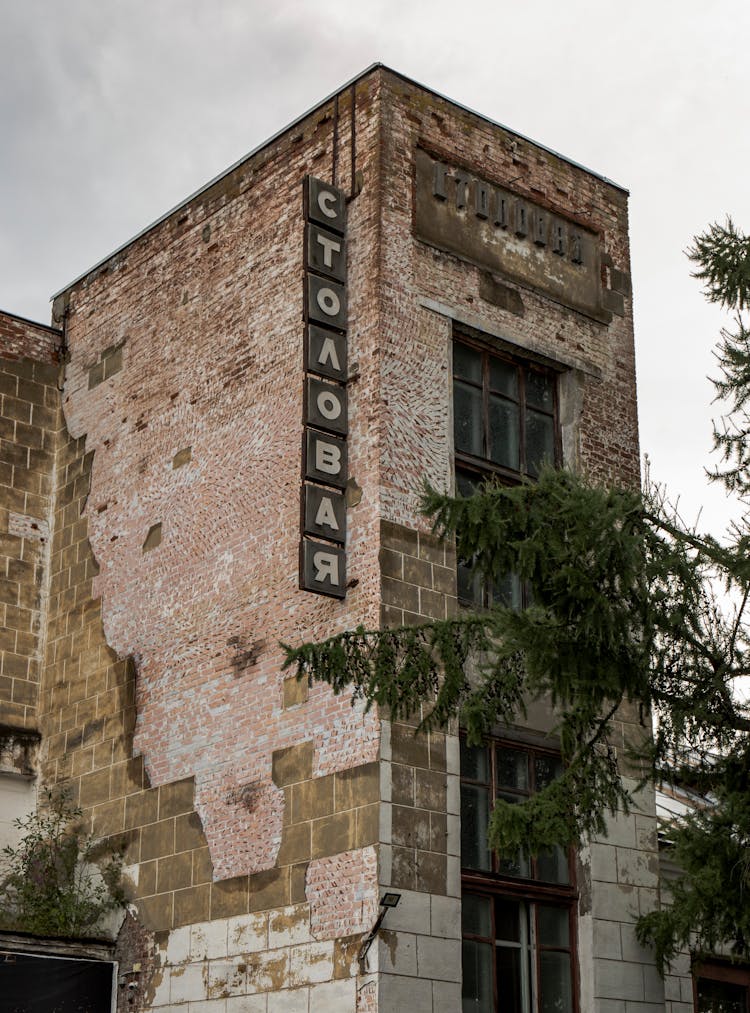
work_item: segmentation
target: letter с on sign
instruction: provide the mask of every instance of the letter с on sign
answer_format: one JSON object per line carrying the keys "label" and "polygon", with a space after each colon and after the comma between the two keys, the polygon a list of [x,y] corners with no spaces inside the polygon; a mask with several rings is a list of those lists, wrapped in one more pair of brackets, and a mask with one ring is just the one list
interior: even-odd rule
{"label": "letter \u0441 on sign", "polygon": [[348,478],[347,463],[348,407],[346,386],[347,376],[346,203],[343,191],[312,176],[304,179],[305,241],[304,317],[305,325],[305,379],[302,502],[301,506],[300,589],[342,599],[346,593],[346,505],[343,491]]}

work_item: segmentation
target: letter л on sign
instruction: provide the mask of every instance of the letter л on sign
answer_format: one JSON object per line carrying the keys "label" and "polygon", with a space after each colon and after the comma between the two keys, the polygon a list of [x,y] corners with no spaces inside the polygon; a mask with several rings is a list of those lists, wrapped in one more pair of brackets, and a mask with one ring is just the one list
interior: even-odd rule
{"label": "letter \u043b on sign", "polygon": [[347,341],[345,335],[321,328],[313,324],[309,324],[306,333],[306,346],[305,363],[307,371],[345,382],[347,378],[348,365],[347,356]]}

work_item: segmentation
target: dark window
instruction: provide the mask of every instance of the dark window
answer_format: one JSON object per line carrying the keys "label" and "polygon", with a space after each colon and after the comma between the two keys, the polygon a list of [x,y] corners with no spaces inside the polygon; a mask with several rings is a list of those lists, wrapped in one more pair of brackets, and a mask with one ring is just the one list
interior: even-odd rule
{"label": "dark window", "polygon": [[694,969],[695,995],[695,1008],[698,1013],[750,1013],[750,969],[715,962],[698,964]]}
{"label": "dark window", "polygon": [[113,1008],[115,966],[112,962],[14,952],[6,949],[0,952],[0,1009],[14,1013],[38,1013],[43,1010],[58,1013],[109,1013]]}
{"label": "dark window", "polygon": [[455,341],[453,356],[454,384],[454,435],[457,470],[482,477],[492,474],[510,481],[520,481],[522,477],[536,478],[544,461],[554,465],[558,459],[557,415],[555,373],[535,364],[502,357],[483,349]]}
{"label": "dark window", "polygon": [[[537,477],[543,464],[559,465],[560,455],[556,373],[537,364],[502,356],[464,341],[455,341],[453,348],[453,398],[456,488],[461,495],[469,495],[488,479],[510,484]],[[482,580],[468,561],[460,561],[458,569],[458,598],[464,603],[483,606],[499,603],[521,608],[525,603],[524,589],[514,574],[499,574],[491,581]]]}
{"label": "dark window", "polygon": [[523,800],[558,776],[561,770],[560,757],[549,751],[497,740],[479,747],[468,747],[462,739],[461,758],[461,822],[463,962],[463,1013],[493,1013],[498,1010],[516,1013],[571,1013],[575,1010],[574,986],[575,896],[569,853],[560,848],[537,856],[491,854],[487,846],[487,827],[491,809],[498,797],[510,802]]}

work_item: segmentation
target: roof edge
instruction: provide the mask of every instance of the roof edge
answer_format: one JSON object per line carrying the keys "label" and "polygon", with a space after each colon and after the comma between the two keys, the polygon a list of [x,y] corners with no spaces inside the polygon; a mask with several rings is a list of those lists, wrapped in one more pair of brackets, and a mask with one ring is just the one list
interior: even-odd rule
{"label": "roof edge", "polygon": [[45,324],[27,317],[0,308],[0,315],[51,333],[57,336],[63,336],[63,330],[54,326],[49,324]]}
{"label": "roof edge", "polygon": [[377,67],[381,68],[410,84],[414,85],[424,91],[429,93],[453,106],[511,134],[516,137],[579,169],[628,195],[629,189],[597,171],[590,168],[536,140],[468,106],[449,97],[382,63],[372,65],[364,74]]}
{"label": "roof edge", "polygon": [[109,261],[223,179],[338,96],[377,70],[383,70],[405,82],[491,125],[499,128],[553,156],[562,160],[628,195],[629,190],[611,179],[500,122],[465,105],[380,62],[376,61],[334,90],[211,179],[94,264],[52,295],[50,302],[66,293]]}

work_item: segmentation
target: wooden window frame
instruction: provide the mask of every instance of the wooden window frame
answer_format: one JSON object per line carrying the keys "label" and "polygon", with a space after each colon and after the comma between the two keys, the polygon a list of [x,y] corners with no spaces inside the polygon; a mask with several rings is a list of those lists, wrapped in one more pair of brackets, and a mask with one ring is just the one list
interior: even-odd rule
{"label": "wooden window frame", "polygon": [[[482,392],[482,432],[483,454],[479,456],[456,449],[454,435],[454,457],[456,470],[472,473],[480,481],[491,477],[505,484],[517,484],[524,480],[533,480],[535,476],[528,471],[526,457],[526,416],[527,404],[526,387],[529,374],[539,373],[553,380],[553,409],[549,413],[533,404],[534,410],[547,415],[552,419],[554,439],[552,465],[558,467],[562,461],[559,410],[559,395],[557,379],[559,371],[530,359],[490,348],[457,332],[453,337],[453,350],[458,345],[464,345],[482,356],[482,384],[456,375],[454,359],[452,369],[452,395],[455,404],[455,384],[457,380]],[[512,366],[517,370],[518,382],[518,400],[502,394],[509,401],[519,406],[519,469],[514,469],[493,461],[489,455],[490,426],[489,422],[490,368],[493,360]]]}
{"label": "wooden window frame", "polygon": [[[527,877],[509,875],[498,870],[498,857],[491,854],[491,870],[480,870],[461,866],[462,895],[485,896],[491,899],[500,898],[523,902],[535,910],[537,905],[556,906],[568,911],[569,947],[557,947],[531,942],[534,963],[535,989],[539,988],[541,962],[541,952],[550,949],[569,953],[572,997],[572,1013],[579,1012],[579,985],[577,947],[577,907],[578,893],[575,878],[574,852],[571,847],[567,852],[568,884],[550,882],[536,878],[536,858],[532,856],[532,875]],[[559,751],[508,737],[494,737],[484,742],[489,752],[489,770],[487,781],[479,781],[461,773],[461,787],[465,784],[489,788],[489,812],[498,796],[511,793],[506,787],[499,791],[497,772],[497,749],[513,749],[524,753],[527,758],[527,769],[531,774],[528,791],[518,792],[521,796],[528,797],[534,793],[535,759],[539,755],[559,760]],[[493,997],[494,1009],[498,1010],[497,978],[493,961]],[[462,939],[486,942],[488,938],[462,931]]]}
{"label": "wooden window frame", "polygon": [[744,986],[745,990],[745,1007],[746,1013],[750,1013],[750,967],[727,963],[715,959],[695,960],[692,967],[693,981],[693,1004],[695,1012],[699,1010],[699,995],[698,990],[701,980]]}
{"label": "wooden window frame", "polygon": [[[536,361],[499,350],[459,332],[453,334],[452,395],[455,412],[456,381],[481,391],[483,456],[469,454],[456,448],[454,427],[454,471],[456,488],[459,492],[460,474],[476,484],[489,480],[511,485],[534,480],[536,476],[528,472],[526,457],[526,413],[527,407],[526,388],[528,376],[532,373],[542,374],[552,381],[552,412],[544,412],[535,404],[532,410],[545,414],[552,419],[553,435],[553,466],[558,467],[562,464],[562,446],[559,410],[559,371]],[[519,428],[519,470],[500,465],[489,458],[490,423],[489,414],[491,364],[496,361],[511,366],[517,370],[518,399],[500,395],[518,406]],[[475,579],[472,590],[464,590],[460,578],[457,586],[459,603],[465,606],[484,608],[490,607],[497,599],[498,586],[492,581]],[[469,348],[481,355],[481,383],[457,376],[455,364],[455,350],[458,345]],[[507,597],[499,598],[516,607],[524,608],[528,603],[528,589],[509,574],[510,584]],[[465,575],[464,579],[470,579],[470,567],[459,561],[459,568]]]}

